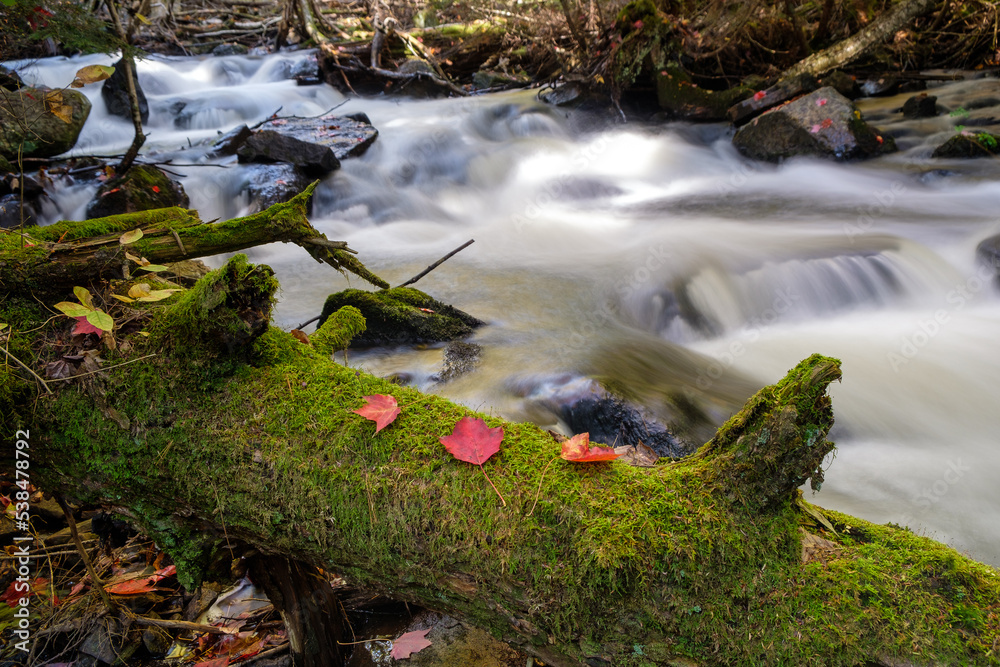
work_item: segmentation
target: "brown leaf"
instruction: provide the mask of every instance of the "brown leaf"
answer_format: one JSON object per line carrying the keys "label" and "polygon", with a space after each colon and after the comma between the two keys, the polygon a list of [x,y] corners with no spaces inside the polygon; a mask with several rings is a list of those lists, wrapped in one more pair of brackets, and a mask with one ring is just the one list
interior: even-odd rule
{"label": "brown leaf", "polygon": [[589,433],[582,433],[574,436],[562,444],[561,458],[576,463],[587,463],[613,460],[621,456],[609,447],[589,446]]}
{"label": "brown leaf", "polygon": [[302,343],[307,345],[311,345],[311,342],[307,334],[302,331],[298,329],[294,329],[289,332]]}

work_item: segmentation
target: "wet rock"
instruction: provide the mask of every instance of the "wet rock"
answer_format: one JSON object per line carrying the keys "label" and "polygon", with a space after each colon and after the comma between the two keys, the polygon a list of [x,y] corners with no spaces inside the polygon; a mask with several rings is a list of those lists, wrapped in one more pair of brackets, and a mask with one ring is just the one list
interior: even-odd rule
{"label": "wet rock", "polygon": [[852,102],[832,88],[824,87],[781,107],[763,114],[738,130],[732,142],[743,155],[755,159],[772,162],[795,156],[818,156],[842,160],[866,158],[895,150],[895,144],[891,137],[883,136],[874,128],[866,123]]}
{"label": "wet rock", "polygon": [[252,131],[244,124],[225,133],[214,142],[210,151],[207,156],[212,158],[236,154],[240,146],[252,135]]}
{"label": "wet rock", "polygon": [[478,90],[495,89],[507,89],[528,86],[531,82],[530,78],[527,74],[515,75],[511,75],[505,72],[500,72],[488,70],[479,70],[473,74],[472,80],[474,89]]}
{"label": "wet rock", "polygon": [[886,96],[896,94],[900,86],[900,82],[897,78],[890,76],[883,76],[876,78],[868,79],[861,84],[861,91],[866,96]]}
{"label": "wet rock", "polygon": [[1000,278],[1000,235],[995,235],[984,240],[976,247],[976,255],[978,260],[987,266],[992,267],[999,280]]}
{"label": "wet rock", "polygon": [[517,383],[512,388],[517,394],[526,397],[532,420],[543,423],[547,421],[546,416],[558,418],[573,434],[589,432],[591,442],[602,443],[612,447],[646,445],[660,456],[677,457],[691,453],[696,447],[673,434],[667,427],[639,408],[610,393],[590,378],[566,375],[539,379],[531,379]]}
{"label": "wet rock", "polygon": [[861,93],[860,87],[854,77],[838,70],[825,75],[819,82],[819,85],[832,87],[842,95],[852,100],[860,97]]}
{"label": "wet rock", "polygon": [[980,98],[977,98],[968,102],[964,106],[964,108],[970,111],[980,109],[1000,106],[1000,99],[993,97],[984,97]]}
{"label": "wet rock", "polygon": [[970,132],[963,132],[952,137],[934,150],[932,154],[932,158],[971,158],[988,157],[1000,154],[1000,135],[996,135],[985,132],[974,133]]}
{"label": "wet rock", "polygon": [[815,79],[807,74],[790,79],[780,81],[769,88],[759,91],[735,104],[727,110],[727,118],[734,124],[738,126],[743,125],[755,117],[802,94],[816,90],[819,86]]}
{"label": "wet rock", "polygon": [[182,186],[168,177],[164,172],[151,165],[134,165],[124,176],[110,179],[101,186],[87,208],[87,218],[91,219],[110,215],[177,206],[186,208],[189,204],[189,200]]}
{"label": "wet rock", "polygon": [[221,56],[246,55],[249,51],[247,47],[238,43],[224,43],[216,46],[212,49],[211,54],[214,56]]}
{"label": "wet rock", "polygon": [[[12,229],[20,226],[22,221],[21,198],[15,194],[0,195],[0,229]],[[29,202],[24,207],[23,213],[25,226],[37,225],[37,212],[35,207]]]}
{"label": "wet rock", "polygon": [[755,92],[747,88],[738,86],[722,91],[714,91],[702,88],[693,83],[687,72],[677,65],[670,65],[657,73],[655,79],[658,105],[673,118],[711,122],[725,120],[729,109],[740,101],[752,97]]}
{"label": "wet rock", "polygon": [[240,162],[259,162],[266,163],[283,162],[296,165],[312,176],[321,176],[340,168],[340,162],[329,147],[311,143],[271,130],[259,130],[246,140],[237,152]]}
{"label": "wet rock", "polygon": [[[248,195],[252,212],[257,212],[265,209],[274,204],[288,201],[307,187],[312,180],[305,171],[293,165],[287,164],[256,164],[248,166],[248,180],[245,189]],[[312,202],[312,197],[307,203],[307,209],[311,212]]]}
{"label": "wet rock", "polygon": [[344,306],[355,306],[365,318],[367,327],[366,331],[352,340],[351,347],[368,347],[452,341],[470,335],[475,327],[483,326],[484,322],[458,309],[434,299],[421,291],[411,288],[398,287],[377,292],[350,289],[330,295],[325,302],[318,325],[320,328],[329,316]]}
{"label": "wet rock", "polygon": [[266,129],[255,131],[237,151],[240,162],[285,162],[299,166],[311,174],[324,174],[339,168],[339,160],[363,154],[377,138],[378,132],[370,123],[353,118],[328,115],[319,118],[299,119],[277,119],[268,124]]}
{"label": "wet rock", "polygon": [[482,359],[482,345],[457,341],[449,344],[445,350],[444,361],[444,369],[437,376],[438,382],[448,382],[469,373],[477,367]]}
{"label": "wet rock", "polygon": [[70,150],[75,144],[91,109],[91,102],[81,93],[74,90],[47,90],[32,88],[23,88],[17,91],[10,91],[0,88],[0,155],[12,162],[17,159],[19,150],[23,145],[23,157],[51,157]]}
{"label": "wet rock", "polygon": [[937,97],[921,93],[906,100],[901,110],[904,117],[914,119],[933,117],[938,115],[936,103]]}
{"label": "wet rock", "polygon": [[[102,84],[101,93],[109,114],[131,120],[132,116],[131,107],[128,94],[128,88],[123,59],[114,64],[114,73]],[[133,72],[133,81],[135,86],[140,112],[141,120],[143,124],[147,123],[149,115],[148,104],[143,91],[139,84],[136,74]]]}

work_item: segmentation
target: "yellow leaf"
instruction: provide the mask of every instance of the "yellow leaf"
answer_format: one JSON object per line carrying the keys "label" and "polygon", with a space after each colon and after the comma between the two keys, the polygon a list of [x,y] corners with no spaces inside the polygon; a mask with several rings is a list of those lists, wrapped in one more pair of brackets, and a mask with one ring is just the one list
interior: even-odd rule
{"label": "yellow leaf", "polygon": [[146,296],[140,297],[137,301],[148,302],[152,302],[166,299],[176,292],[183,291],[182,289],[166,289],[162,290],[156,290],[152,291]]}
{"label": "yellow leaf", "polygon": [[152,272],[158,272],[167,271],[169,267],[162,265],[158,265],[150,264],[147,260],[143,265],[139,267],[140,269]]}
{"label": "yellow leaf", "polygon": [[141,229],[135,229],[122,234],[119,240],[121,245],[127,245],[133,243],[137,241],[143,237],[143,233]]}
{"label": "yellow leaf", "polygon": [[135,16],[138,20],[146,25],[152,25],[151,21],[143,15],[139,13],[136,13]]}
{"label": "yellow leaf", "polygon": [[72,124],[73,107],[71,105],[63,104],[63,99],[61,91],[53,91],[45,94],[46,107],[48,111],[67,124]]}
{"label": "yellow leaf", "polygon": [[131,298],[124,296],[115,294],[111,294],[112,297],[120,301],[127,303],[134,303],[135,300]]}
{"label": "yellow leaf", "polygon": [[88,313],[86,317],[88,322],[95,327],[104,331],[111,331],[114,327],[114,322],[113,318],[102,310],[95,310]]}
{"label": "yellow leaf", "polygon": [[141,264],[142,260],[138,257],[137,257],[126,251],[125,256],[126,258],[130,260]]}
{"label": "yellow leaf", "polygon": [[114,67],[99,65],[92,65],[79,69],[69,87],[78,88],[93,83],[108,79],[115,71]]}
{"label": "yellow leaf", "polygon": [[74,294],[80,302],[82,304],[87,307],[88,310],[95,310],[90,292],[84,287],[77,286],[73,288]]}
{"label": "yellow leaf", "polygon": [[139,331],[138,334],[144,336],[144,337],[148,337],[150,334],[147,332],[143,331]]}
{"label": "yellow leaf", "polygon": [[54,307],[70,317],[78,317],[86,315],[94,310],[78,303],[68,302],[61,302],[54,305]]}
{"label": "yellow leaf", "polygon": [[133,298],[136,299],[150,295],[150,285],[145,283],[139,283],[133,285],[129,290],[128,295]]}

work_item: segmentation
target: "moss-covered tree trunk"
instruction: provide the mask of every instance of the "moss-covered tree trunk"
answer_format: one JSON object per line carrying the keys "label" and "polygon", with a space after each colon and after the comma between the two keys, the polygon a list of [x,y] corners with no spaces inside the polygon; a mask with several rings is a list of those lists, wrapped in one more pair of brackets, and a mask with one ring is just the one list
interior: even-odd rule
{"label": "moss-covered tree trunk", "polygon": [[[339,572],[355,585],[453,614],[554,665],[731,665],[996,664],[1000,629],[1000,577],[995,570],[903,529],[880,526],[803,504],[796,487],[819,478],[833,416],[826,386],[841,375],[838,361],[816,355],[802,362],[779,383],[762,389],[695,456],[643,469],[612,463],[578,465],[559,459],[560,444],[538,427],[478,415],[505,434],[499,452],[482,466],[507,502],[503,504],[478,467],[455,460],[439,441],[471,410],[346,368],[267,323],[267,309],[277,285],[270,271],[237,258],[158,311],[141,336],[105,356],[107,366],[152,353],[156,356],[66,382],[53,397],[0,399],[6,430],[31,428],[33,480],[83,500],[108,503],[130,514],[175,558],[184,583],[193,586],[224,540],[244,542],[260,552]],[[55,353],[45,346],[62,322],[55,321],[29,333],[47,317],[34,301],[14,293],[0,305],[0,319],[15,328],[10,343],[37,368]],[[373,423],[354,413],[370,394],[392,394],[403,410],[394,422],[377,434]],[[7,368],[5,385],[21,382],[16,368]]]}

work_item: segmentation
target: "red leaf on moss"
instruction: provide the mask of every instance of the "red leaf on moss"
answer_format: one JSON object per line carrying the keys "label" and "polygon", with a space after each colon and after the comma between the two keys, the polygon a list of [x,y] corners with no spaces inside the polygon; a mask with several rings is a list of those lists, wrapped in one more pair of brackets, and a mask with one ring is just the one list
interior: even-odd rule
{"label": "red leaf on moss", "polygon": [[397,639],[393,641],[391,656],[394,660],[408,659],[412,653],[416,653],[427,647],[431,646],[432,642],[424,638],[429,633],[430,629],[426,630],[414,631],[403,634]]}
{"label": "red leaf on moss", "polygon": [[457,422],[451,435],[440,438],[441,443],[459,460],[479,465],[483,463],[499,450],[500,444],[503,438],[503,431],[502,427],[489,428],[482,419],[468,417],[464,417]]}
{"label": "red leaf on moss", "polygon": [[583,463],[605,461],[611,461],[622,455],[616,454],[613,448],[599,446],[591,447],[589,443],[589,433],[580,433],[562,443],[561,458],[576,463]]}
{"label": "red leaf on moss", "polygon": [[86,316],[82,316],[74,318],[77,322],[73,330],[73,335],[95,333],[100,335],[104,332],[102,330],[94,326],[88,321]]}
{"label": "red leaf on moss", "polygon": [[375,434],[392,423],[401,411],[394,397],[386,395],[373,395],[364,397],[368,403],[361,408],[351,411],[377,423],[376,424]]}
{"label": "red leaf on moss", "polygon": [[151,186],[151,188],[154,193],[158,193],[160,192],[160,188],[158,186],[154,185],[155,186]]}

